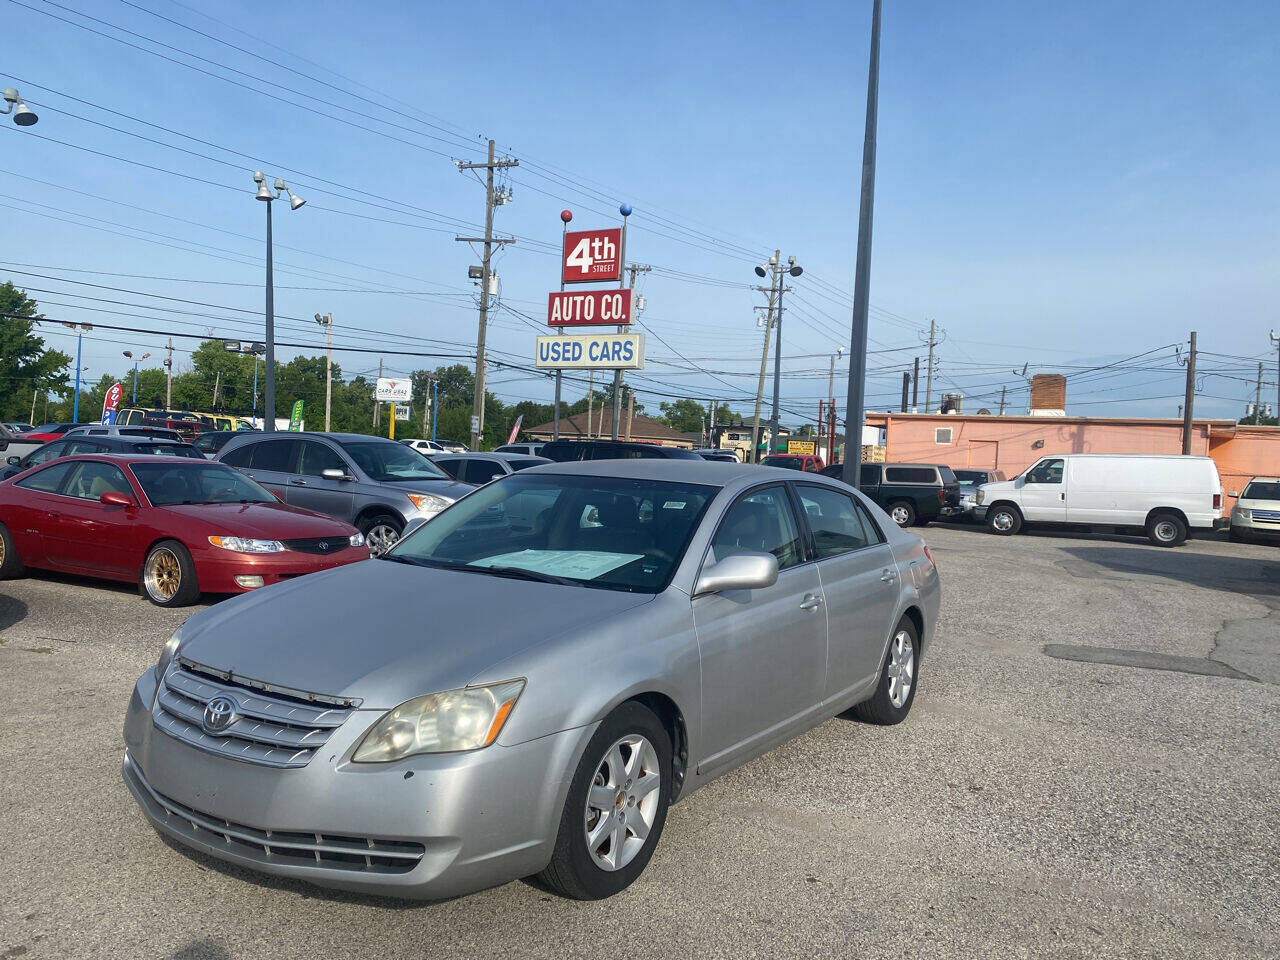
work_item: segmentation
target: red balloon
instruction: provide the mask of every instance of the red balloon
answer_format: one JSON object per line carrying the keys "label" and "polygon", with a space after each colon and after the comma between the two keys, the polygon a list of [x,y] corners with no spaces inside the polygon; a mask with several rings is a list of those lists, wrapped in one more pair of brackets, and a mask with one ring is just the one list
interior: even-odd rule
{"label": "red balloon", "polygon": [[563,222],[568,223],[573,219],[573,215],[571,211],[567,209],[561,211],[560,216]]}

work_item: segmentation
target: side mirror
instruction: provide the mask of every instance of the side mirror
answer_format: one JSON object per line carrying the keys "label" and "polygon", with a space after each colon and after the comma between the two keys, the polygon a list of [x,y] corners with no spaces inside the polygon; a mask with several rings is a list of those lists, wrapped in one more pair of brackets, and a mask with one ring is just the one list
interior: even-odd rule
{"label": "side mirror", "polygon": [[340,469],[330,468],[322,471],[322,477],[328,479],[344,481],[347,480],[353,480],[354,478],[350,476]]}
{"label": "side mirror", "polygon": [[7,458],[7,464],[11,466],[17,466],[20,462],[20,456],[12,455]]}
{"label": "side mirror", "polygon": [[108,491],[101,494],[99,499],[101,504],[105,506],[131,507],[136,505],[135,500],[129,495],[125,493],[117,491]]}
{"label": "side mirror", "polygon": [[[1227,495],[1233,498],[1239,498],[1240,495],[1238,491],[1230,491]],[[10,462],[13,462],[14,458],[10,458]]]}
{"label": "side mirror", "polygon": [[779,573],[778,560],[773,554],[761,552],[749,552],[730,556],[703,569],[695,587],[694,596],[717,593],[729,590],[756,589],[768,587],[776,583]]}

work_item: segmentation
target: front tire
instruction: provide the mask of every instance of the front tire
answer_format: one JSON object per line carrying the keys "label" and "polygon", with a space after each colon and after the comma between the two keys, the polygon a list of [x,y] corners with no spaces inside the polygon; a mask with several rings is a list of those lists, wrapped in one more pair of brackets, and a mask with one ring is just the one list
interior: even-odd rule
{"label": "front tire", "polygon": [[25,574],[26,568],[20,559],[11,535],[6,526],[0,523],[0,580],[20,577]]}
{"label": "front tire", "polygon": [[854,715],[860,720],[880,725],[896,725],[906,718],[914,701],[919,673],[919,638],[914,623],[905,617],[896,627],[883,663],[879,682],[874,695],[868,700],[858,704],[853,709]]}
{"label": "front tire", "polygon": [[1149,540],[1152,544],[1162,547],[1175,547],[1181,545],[1187,539],[1188,531],[1185,522],[1174,513],[1156,513],[1148,519],[1146,526],[1146,533]]}
{"label": "front tire", "polygon": [[614,896],[636,880],[649,862],[664,826],[672,788],[672,749],[668,733],[657,716],[641,703],[623,703],[600,724],[583,754],[568,791],[550,864],[535,878],[552,891],[573,899],[594,900]]}
{"label": "front tire", "polygon": [[905,528],[915,524],[917,517],[917,513],[913,504],[908,501],[897,501],[890,504],[888,513],[898,527]]}
{"label": "front tire", "polygon": [[1023,521],[1020,513],[1017,508],[1007,504],[997,504],[989,509],[987,517],[987,524],[990,531],[996,535],[1009,536],[1016,534],[1021,528]]}
{"label": "front tire", "polygon": [[174,540],[165,540],[154,545],[147,555],[139,582],[140,592],[153,604],[163,607],[177,607],[189,605],[197,600],[200,594],[195,567],[190,554],[185,546]]}
{"label": "front tire", "polygon": [[379,513],[367,517],[360,523],[359,528],[365,539],[372,557],[379,557],[397,543],[405,526],[399,518],[388,513]]}

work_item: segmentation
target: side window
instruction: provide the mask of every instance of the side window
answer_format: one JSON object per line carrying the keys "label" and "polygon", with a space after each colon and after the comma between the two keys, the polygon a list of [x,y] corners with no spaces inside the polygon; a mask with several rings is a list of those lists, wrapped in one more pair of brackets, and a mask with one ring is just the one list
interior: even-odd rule
{"label": "side window", "polygon": [[780,570],[799,564],[803,560],[797,524],[784,488],[780,486],[771,486],[743,497],[731,507],[715,536],[712,546],[712,555],[716,561],[735,554],[747,552],[770,552],[777,557]]}
{"label": "side window", "polygon": [[858,515],[864,529],[867,544],[885,543],[886,539],[884,532],[879,525],[861,503],[855,503]]}
{"label": "side window", "polygon": [[34,466],[55,459],[64,455],[68,445],[68,441],[55,441],[39,448],[27,456],[26,467]]}
{"label": "side window", "polygon": [[1026,477],[1026,482],[1035,483],[1058,484],[1062,483],[1064,468],[1064,459],[1052,459],[1040,462],[1029,471]]}
{"label": "side window", "polygon": [[492,460],[484,459],[475,459],[466,462],[463,479],[469,483],[481,485],[505,474],[501,466]]}
{"label": "side window", "polygon": [[932,467],[885,467],[885,482],[890,483],[927,484],[937,484],[938,480],[936,469]]}
{"label": "side window", "polygon": [[[316,441],[301,441],[296,473],[314,477],[321,477],[325,469],[339,469],[346,475],[351,471],[342,457],[326,445]],[[283,441],[288,444],[294,441]]]}
{"label": "side window", "polygon": [[104,492],[121,492],[132,496],[133,492],[122,471],[114,465],[97,461],[82,461],[74,465],[75,471],[71,475],[63,492],[66,495],[88,500],[97,500]]}
{"label": "side window", "polygon": [[249,468],[254,449],[258,445],[251,442],[229,452],[221,461],[231,466],[239,468]]}
{"label": "side window", "polygon": [[297,441],[288,439],[264,441],[253,446],[252,468],[257,470],[272,471],[284,473],[290,472],[292,468]]}
{"label": "side window", "polygon": [[84,439],[78,440],[68,441],[64,455],[71,455],[102,452],[106,451],[109,447],[102,443]]}
{"label": "side window", "polygon": [[852,499],[839,491],[805,485],[796,487],[813,536],[817,559],[822,559],[862,548],[869,544],[866,531]]}
{"label": "side window", "polygon": [[860,469],[860,475],[859,479],[860,485],[874,485],[880,483],[880,467],[877,465],[867,465],[863,464]]}
{"label": "side window", "polygon": [[454,479],[462,479],[461,475],[464,462],[457,458],[441,457],[435,457],[431,459],[433,463]]}
{"label": "side window", "polygon": [[75,464],[71,463],[63,463],[54,465],[39,471],[29,477],[17,482],[17,486],[48,493],[56,493],[64,480]]}

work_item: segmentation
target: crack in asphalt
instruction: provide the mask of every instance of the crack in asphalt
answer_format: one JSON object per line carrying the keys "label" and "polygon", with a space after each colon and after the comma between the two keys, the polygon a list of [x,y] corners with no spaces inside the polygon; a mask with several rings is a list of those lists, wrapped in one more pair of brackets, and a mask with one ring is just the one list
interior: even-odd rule
{"label": "crack in asphalt", "polygon": [[1263,683],[1268,682],[1240,671],[1218,660],[1165,654],[1129,649],[1053,643],[1044,645],[1042,649],[1045,654],[1056,659],[1175,672],[1196,675],[1212,676]]}

